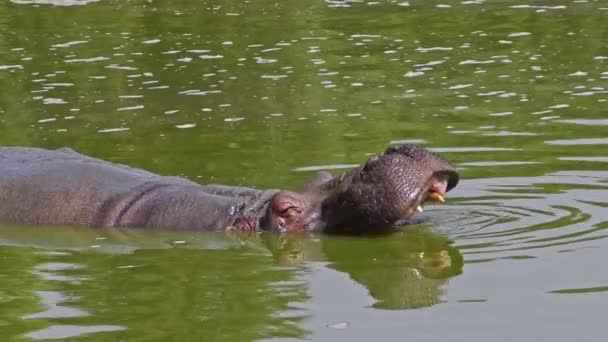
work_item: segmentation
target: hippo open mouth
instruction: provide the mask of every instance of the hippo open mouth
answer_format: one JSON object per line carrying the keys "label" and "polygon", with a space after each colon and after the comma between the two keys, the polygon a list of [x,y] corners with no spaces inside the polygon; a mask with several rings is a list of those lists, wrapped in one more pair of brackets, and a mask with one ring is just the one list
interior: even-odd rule
{"label": "hippo open mouth", "polygon": [[458,181],[458,175],[446,172],[439,172],[434,174],[428,182],[428,186],[424,187],[423,194],[420,198],[420,201],[415,208],[414,208],[416,212],[423,213],[423,206],[426,202],[445,203],[446,201],[445,197],[447,192],[453,188]]}
{"label": "hippo open mouth", "polygon": [[446,193],[456,186],[459,180],[458,172],[442,157],[416,145],[403,145],[388,148],[383,154],[371,157],[365,164],[335,178],[325,172],[318,173],[300,192],[281,192],[275,195],[270,203],[263,227],[279,231],[321,231],[337,233],[375,233],[389,230],[396,222],[407,219],[417,213],[423,211],[424,202],[444,202]]}

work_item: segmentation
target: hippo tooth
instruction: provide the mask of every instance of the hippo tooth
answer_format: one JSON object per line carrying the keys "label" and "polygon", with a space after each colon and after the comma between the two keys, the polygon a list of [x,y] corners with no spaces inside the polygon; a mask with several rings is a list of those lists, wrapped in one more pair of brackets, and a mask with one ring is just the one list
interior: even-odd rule
{"label": "hippo tooth", "polygon": [[438,202],[444,203],[445,202],[445,198],[440,194],[436,192],[428,192],[427,197],[432,200]]}
{"label": "hippo tooth", "polygon": [[416,211],[422,213],[423,211],[422,207],[419,205],[418,207],[417,205]]}

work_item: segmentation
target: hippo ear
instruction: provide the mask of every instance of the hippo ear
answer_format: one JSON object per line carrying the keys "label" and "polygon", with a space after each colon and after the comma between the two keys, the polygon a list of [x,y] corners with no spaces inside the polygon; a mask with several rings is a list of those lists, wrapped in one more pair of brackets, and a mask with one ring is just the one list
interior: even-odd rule
{"label": "hippo ear", "polygon": [[380,159],[380,156],[376,155],[374,156],[369,158],[365,164],[364,164],[359,173],[360,180],[367,181],[369,180],[369,172],[371,172]]}
{"label": "hippo ear", "polygon": [[300,193],[311,192],[318,192],[324,183],[330,182],[334,177],[329,173],[325,171],[320,171],[314,175],[301,187],[299,191]]}

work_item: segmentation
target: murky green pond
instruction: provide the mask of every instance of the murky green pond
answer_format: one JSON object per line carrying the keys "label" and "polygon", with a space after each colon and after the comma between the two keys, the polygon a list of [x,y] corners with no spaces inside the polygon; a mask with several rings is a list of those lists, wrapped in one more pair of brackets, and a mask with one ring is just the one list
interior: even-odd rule
{"label": "murky green pond", "polygon": [[418,224],[401,227],[388,237],[283,237],[267,235],[246,239],[216,234],[99,230],[51,227],[0,226],[0,336],[2,341],[52,340],[109,341],[233,341],[272,340],[359,341],[600,341],[606,338],[605,319],[608,302],[608,239],[608,63],[608,1],[488,1],[385,1],[163,1],[4,0],[0,4],[0,144],[54,148],[66,145],[86,154],[164,174],[182,175],[198,182],[294,189],[316,170],[342,171],[393,144],[418,141],[440,152],[457,166],[463,179],[444,206],[428,206]]}

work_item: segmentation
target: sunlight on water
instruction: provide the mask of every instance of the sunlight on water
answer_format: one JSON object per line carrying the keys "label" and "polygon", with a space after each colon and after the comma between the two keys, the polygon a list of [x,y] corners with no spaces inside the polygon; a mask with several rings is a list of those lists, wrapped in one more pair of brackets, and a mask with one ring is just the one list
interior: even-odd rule
{"label": "sunlight on water", "polygon": [[602,340],[608,281],[605,271],[608,194],[606,114],[608,67],[604,29],[608,7],[600,1],[406,1],[398,0],[301,2],[188,1],[176,3],[69,0],[13,0],[0,4],[0,98],[1,144],[54,148],[68,146],[86,154],[167,175],[178,175],[200,182],[296,190],[314,171],[341,174],[391,145],[421,143],[450,160],[461,174],[461,181],[442,205],[424,204],[424,211],[389,236],[369,237],[316,236],[302,237],[257,236],[246,238],[221,235],[139,231],[102,231],[52,227],[29,228],[8,226],[0,228],[0,324],[7,339],[156,340],[378,340],[436,340],[501,341],[544,339],[551,341]]}

